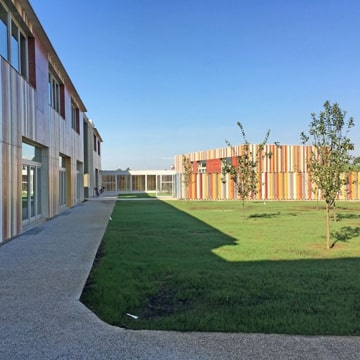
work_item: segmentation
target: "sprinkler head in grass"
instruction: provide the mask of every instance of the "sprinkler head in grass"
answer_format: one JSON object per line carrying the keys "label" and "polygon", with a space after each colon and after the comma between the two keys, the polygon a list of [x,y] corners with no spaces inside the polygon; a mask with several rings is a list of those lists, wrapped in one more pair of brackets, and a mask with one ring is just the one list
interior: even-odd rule
{"label": "sprinkler head in grass", "polygon": [[138,319],[138,316],[128,313],[126,313],[126,315],[134,319]]}

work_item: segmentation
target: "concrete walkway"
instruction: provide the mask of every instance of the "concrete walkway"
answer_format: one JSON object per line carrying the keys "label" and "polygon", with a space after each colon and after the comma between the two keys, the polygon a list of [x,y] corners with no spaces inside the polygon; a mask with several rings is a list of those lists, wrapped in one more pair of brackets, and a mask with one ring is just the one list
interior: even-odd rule
{"label": "concrete walkway", "polygon": [[90,200],[33,229],[0,247],[0,360],[23,359],[146,359],[287,359],[360,359],[360,337],[314,337],[248,334],[194,333],[163,332],[157,331],[134,331],[117,328],[104,323],[78,301],[116,200],[106,192],[98,198]]}

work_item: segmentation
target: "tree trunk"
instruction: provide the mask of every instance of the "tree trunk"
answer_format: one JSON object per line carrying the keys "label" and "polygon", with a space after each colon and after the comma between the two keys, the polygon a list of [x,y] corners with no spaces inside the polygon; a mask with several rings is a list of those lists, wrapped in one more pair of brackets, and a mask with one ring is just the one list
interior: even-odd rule
{"label": "tree trunk", "polygon": [[329,249],[330,249],[330,212],[329,205],[330,204],[326,203],[326,248]]}

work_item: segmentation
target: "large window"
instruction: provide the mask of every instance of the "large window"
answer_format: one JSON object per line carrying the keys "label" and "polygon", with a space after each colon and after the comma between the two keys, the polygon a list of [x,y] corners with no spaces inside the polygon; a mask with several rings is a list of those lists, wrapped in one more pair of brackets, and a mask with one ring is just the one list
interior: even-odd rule
{"label": "large window", "polygon": [[28,49],[27,38],[24,33],[2,4],[0,4],[0,55],[5,59],[20,73],[25,77],[28,78]]}

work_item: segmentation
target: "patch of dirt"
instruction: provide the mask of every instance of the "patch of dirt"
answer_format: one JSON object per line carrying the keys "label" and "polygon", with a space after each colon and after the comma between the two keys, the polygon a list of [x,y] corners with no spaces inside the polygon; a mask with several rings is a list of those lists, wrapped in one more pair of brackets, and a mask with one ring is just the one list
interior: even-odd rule
{"label": "patch of dirt", "polygon": [[175,313],[176,311],[189,309],[191,306],[190,301],[182,299],[177,297],[178,290],[174,288],[161,287],[157,293],[151,296],[147,299],[147,303],[141,314],[141,318],[146,319],[150,319],[158,317],[164,317],[169,316]]}

